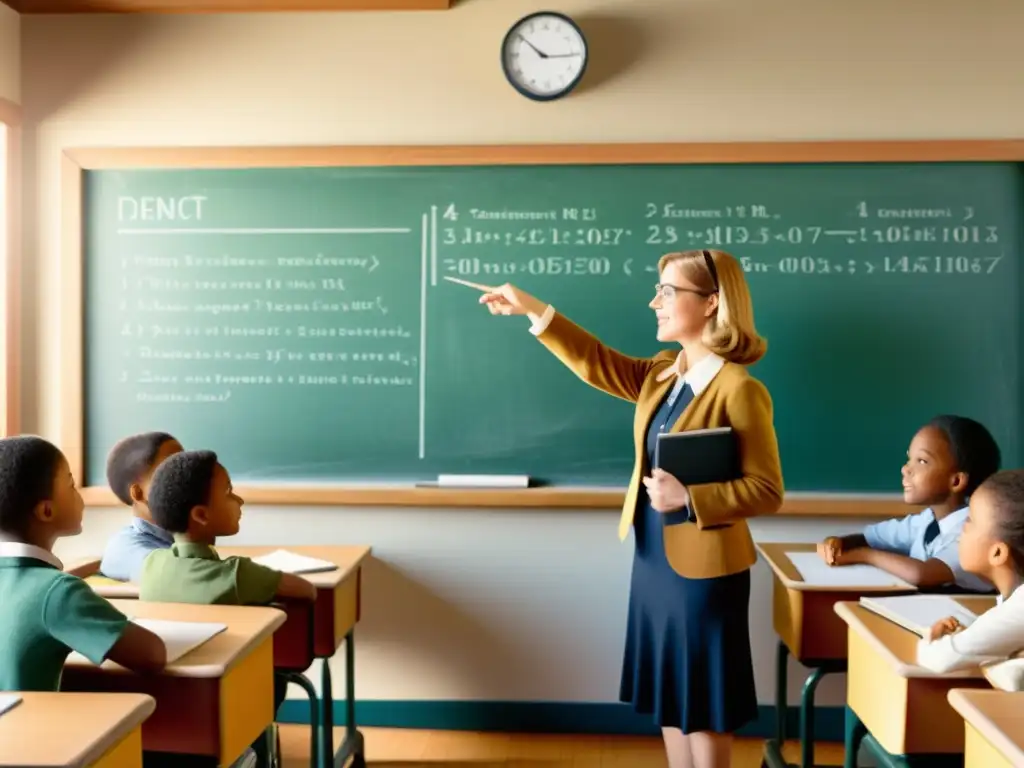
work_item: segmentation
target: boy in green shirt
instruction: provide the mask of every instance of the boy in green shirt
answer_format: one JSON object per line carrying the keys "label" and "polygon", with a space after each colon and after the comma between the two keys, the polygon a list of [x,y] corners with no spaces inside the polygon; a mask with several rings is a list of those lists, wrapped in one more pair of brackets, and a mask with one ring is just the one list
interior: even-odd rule
{"label": "boy in green shirt", "polygon": [[0,439],[0,627],[0,691],[58,691],[64,662],[73,649],[97,665],[108,659],[139,673],[162,671],[166,661],[166,649],[160,637],[130,621],[77,577],[64,572],[61,562],[52,553],[53,544],[60,537],[80,534],[84,507],[67,462],[60,450],[44,439],[29,435]]}
{"label": "boy in green shirt", "polygon": [[[229,474],[212,451],[186,451],[167,457],[153,473],[149,490],[149,510],[155,523],[173,534],[175,542],[170,548],[152,551],[143,562],[139,583],[141,600],[202,604],[239,605],[265,605],[276,599],[316,600],[316,590],[310,582],[298,576],[262,566],[245,557],[221,557],[214,548],[217,537],[238,534],[243,500],[234,492]],[[275,713],[284,699],[287,684],[283,677],[275,676]],[[260,756],[260,764],[267,762],[261,739],[254,746]]]}
{"label": "boy in green shirt", "polygon": [[175,542],[169,549],[155,550],[146,557],[140,574],[140,599],[151,601],[231,605],[265,605],[276,599],[316,599],[315,587],[306,579],[259,565],[245,557],[221,558],[214,548],[217,537],[238,534],[243,500],[234,492],[229,474],[212,451],[185,451],[169,457],[154,471],[149,490],[149,509],[156,524],[173,534]]}

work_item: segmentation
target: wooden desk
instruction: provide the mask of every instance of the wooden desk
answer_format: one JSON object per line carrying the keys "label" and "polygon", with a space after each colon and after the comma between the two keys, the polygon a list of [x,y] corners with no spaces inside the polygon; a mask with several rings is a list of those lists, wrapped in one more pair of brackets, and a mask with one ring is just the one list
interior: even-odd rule
{"label": "wooden desk", "polygon": [[964,768],[1016,768],[1024,765],[1024,693],[989,690],[954,689],[948,693],[948,702],[964,719],[965,737]]}
{"label": "wooden desk", "polygon": [[0,717],[0,765],[31,768],[142,768],[142,747],[141,724],[155,711],[156,703],[150,696],[135,694],[75,693],[37,693],[27,692],[18,694],[23,700]]}
{"label": "wooden desk", "polygon": [[172,664],[157,676],[136,675],[109,661],[98,667],[83,659],[69,659],[64,669],[61,689],[71,691],[108,691],[146,693],[158,701],[157,712],[141,728],[144,750],[213,756],[224,766],[237,758],[273,721],[273,668],[272,639],[274,631],[285,622],[285,614],[275,608],[153,603],[134,600],[112,600],[113,605],[130,617],[224,623],[228,628]]}
{"label": "wooden desk", "polygon": [[[283,601],[272,605],[286,612],[286,622],[274,635],[274,667],[280,671],[289,672],[302,672],[309,668],[314,658],[313,607],[301,601]],[[132,582],[122,582],[96,574],[84,577],[84,581],[99,595],[108,599],[139,599],[140,586]]]}
{"label": "wooden desk", "polygon": [[132,582],[121,582],[95,573],[82,578],[98,595],[110,599],[139,599],[139,586]]}
{"label": "wooden desk", "polygon": [[757,543],[756,547],[773,572],[773,627],[779,638],[776,663],[776,737],[766,741],[764,761],[769,768],[782,768],[787,765],[781,751],[787,737],[786,724],[788,705],[788,655],[792,656],[802,664],[813,669],[803,685],[800,702],[801,768],[811,768],[814,764],[814,712],[816,689],[824,675],[847,671],[847,635],[845,623],[834,612],[836,602],[854,600],[865,594],[907,594],[917,590],[897,587],[850,587],[824,586],[806,583],[786,552],[816,552],[816,544],[800,543]]}
{"label": "wooden desk", "polygon": [[[853,602],[836,603],[835,611],[847,625],[848,643],[846,766],[854,768],[857,750],[862,739],[885,764],[900,765],[900,756],[962,754],[964,750],[964,730],[961,717],[948,705],[947,694],[953,688],[990,688],[978,669],[938,675],[916,665],[917,635]],[[976,613],[980,613],[995,605],[995,597],[953,596],[955,600]]]}
{"label": "wooden desk", "polygon": [[[361,570],[372,549],[365,546],[287,546],[235,547],[216,547],[221,554],[257,557],[280,548],[337,564],[338,570],[328,572],[303,574],[318,589],[314,612],[314,654],[322,660],[320,703],[321,742],[318,750],[321,766],[343,765],[350,756],[357,768],[365,763],[363,738],[355,725],[355,684],[354,629],[361,616]],[[333,692],[329,662],[344,641],[346,654],[346,737],[335,754],[333,743]]]}

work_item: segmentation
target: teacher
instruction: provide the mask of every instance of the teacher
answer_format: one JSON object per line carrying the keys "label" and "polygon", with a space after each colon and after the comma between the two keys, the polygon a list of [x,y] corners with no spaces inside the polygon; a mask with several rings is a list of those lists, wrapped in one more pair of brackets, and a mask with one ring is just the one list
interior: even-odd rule
{"label": "teacher", "polygon": [[[633,526],[635,543],[620,697],[662,728],[670,768],[729,768],[733,731],[758,715],[748,624],[750,570],[757,556],[745,518],[777,512],[782,503],[783,483],[769,393],[745,368],[763,357],[767,344],[755,331],[751,298],[741,266],[733,256],[721,251],[699,250],[665,254],[658,263],[660,279],[649,307],[656,313],[658,341],[681,344],[681,352],[666,350],[650,358],[635,358],[613,350],[538,299],[508,284],[490,290],[480,298],[493,315],[528,315],[537,339],[589,385],[636,404],[634,427],[635,462],[618,529],[623,541]],[[734,481],[685,487],[673,476],[651,467],[658,433],[731,426],[737,438],[742,477]]]}

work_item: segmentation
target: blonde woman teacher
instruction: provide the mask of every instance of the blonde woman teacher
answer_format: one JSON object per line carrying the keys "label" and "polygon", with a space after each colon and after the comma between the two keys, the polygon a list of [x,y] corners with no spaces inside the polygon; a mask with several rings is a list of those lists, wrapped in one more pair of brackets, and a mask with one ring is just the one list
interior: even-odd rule
{"label": "blonde woman teacher", "polygon": [[[636,459],[619,524],[620,539],[625,539],[632,525],[635,543],[620,697],[638,712],[651,715],[663,732],[670,768],[729,768],[733,731],[757,716],[757,704],[748,626],[750,569],[757,557],[745,518],[774,513],[782,506],[783,484],[769,392],[745,368],[763,357],[767,344],[755,331],[751,299],[742,268],[734,257],[721,251],[699,250],[665,254],[658,263],[660,279],[649,307],[655,311],[658,341],[682,345],[682,350],[666,350],[651,358],[631,357],[610,348],[538,299],[508,284],[488,290],[480,299],[494,315],[528,315],[536,338],[582,380],[606,393],[636,403],[634,438]],[[687,487],[662,470],[650,469],[658,433],[731,426],[738,438],[742,477],[735,481]]]}

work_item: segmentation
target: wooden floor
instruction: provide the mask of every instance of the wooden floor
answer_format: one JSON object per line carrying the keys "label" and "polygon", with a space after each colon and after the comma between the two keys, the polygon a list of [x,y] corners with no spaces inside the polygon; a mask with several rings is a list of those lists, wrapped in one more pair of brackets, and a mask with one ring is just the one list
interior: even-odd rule
{"label": "wooden floor", "polygon": [[[366,741],[367,762],[374,768],[513,768],[667,768],[660,739],[618,736],[575,736],[457,732],[367,728],[362,730]],[[281,726],[281,741],[285,768],[304,768],[309,765],[309,731],[305,726]],[[759,768],[762,759],[763,741],[742,738],[735,744],[731,768]],[[842,744],[818,745],[815,762],[819,765],[842,765]],[[798,760],[800,750],[795,742],[787,746],[786,758],[794,762]],[[336,730],[336,745],[343,736],[343,728]]]}

